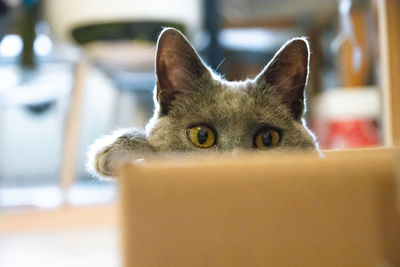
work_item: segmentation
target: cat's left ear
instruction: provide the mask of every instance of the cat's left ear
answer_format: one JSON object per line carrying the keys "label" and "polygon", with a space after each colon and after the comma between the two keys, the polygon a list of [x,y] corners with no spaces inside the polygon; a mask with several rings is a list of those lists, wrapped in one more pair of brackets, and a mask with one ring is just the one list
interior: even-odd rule
{"label": "cat's left ear", "polygon": [[275,90],[276,93],[281,96],[283,102],[289,109],[294,119],[299,120],[302,118],[304,109],[304,89],[307,82],[309,66],[309,46],[307,40],[303,38],[295,38],[287,43],[277,52],[273,58],[264,69],[256,78],[256,80],[260,87],[269,90]]}
{"label": "cat's left ear", "polygon": [[176,99],[176,95],[194,90],[194,83],[205,75],[211,75],[209,71],[204,64],[192,46],[182,33],[172,28],[166,28],[161,33],[157,43],[156,62],[157,88],[157,99],[160,105],[162,115],[166,115],[170,108],[171,102]]}

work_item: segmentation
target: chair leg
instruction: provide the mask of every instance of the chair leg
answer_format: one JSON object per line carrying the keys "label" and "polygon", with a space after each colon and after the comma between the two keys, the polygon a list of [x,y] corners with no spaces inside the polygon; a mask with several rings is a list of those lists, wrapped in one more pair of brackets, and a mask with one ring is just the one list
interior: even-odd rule
{"label": "chair leg", "polygon": [[64,197],[64,202],[67,202],[66,195],[70,187],[74,184],[76,177],[77,154],[78,152],[80,130],[82,115],[84,92],[87,74],[90,70],[90,64],[87,59],[84,59],[77,64],[74,76],[74,81],[69,109],[66,120],[63,146],[62,159],[59,184]]}

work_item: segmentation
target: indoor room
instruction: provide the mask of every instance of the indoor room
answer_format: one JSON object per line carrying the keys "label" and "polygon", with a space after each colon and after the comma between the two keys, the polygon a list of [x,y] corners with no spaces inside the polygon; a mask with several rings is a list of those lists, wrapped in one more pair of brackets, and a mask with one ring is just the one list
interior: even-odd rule
{"label": "indoor room", "polygon": [[139,266],[400,266],[400,76],[400,1],[394,0],[168,0],[84,0],[0,0],[0,267],[39,266],[95,266],[100,267]]}

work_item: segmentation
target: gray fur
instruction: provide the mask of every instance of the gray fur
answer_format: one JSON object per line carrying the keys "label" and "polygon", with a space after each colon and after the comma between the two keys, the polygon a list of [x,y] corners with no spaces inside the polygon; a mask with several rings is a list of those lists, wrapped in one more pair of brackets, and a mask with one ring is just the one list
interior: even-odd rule
{"label": "gray fur", "polygon": [[[221,79],[205,66],[194,51],[182,34],[173,29],[165,29],[160,36],[156,61],[157,73],[157,85],[154,92],[154,96],[156,109],[152,118],[148,124],[144,133],[134,129],[123,130],[96,141],[89,154],[89,167],[100,176],[116,176],[115,171],[121,159],[127,156],[138,158],[144,157],[150,153],[229,151],[246,150],[254,150],[254,137],[261,128],[267,126],[272,126],[281,130],[281,140],[277,147],[270,150],[317,150],[318,146],[313,135],[308,129],[303,118],[304,97],[304,88],[308,73],[308,45],[306,39],[295,39],[288,43],[292,48],[282,48],[268,65],[256,78],[244,81],[232,82]],[[216,130],[217,140],[214,146],[206,149],[194,146],[187,138],[186,131],[189,127],[199,124],[206,124]],[[176,68],[182,72],[175,76],[164,77],[170,69],[176,72]],[[290,60],[305,61],[290,69]],[[164,51],[168,52],[169,58],[165,59]],[[307,55],[300,55],[304,50]],[[196,60],[196,64],[190,63]],[[174,62],[169,61],[172,57]],[[290,56],[295,58],[286,58]]]}

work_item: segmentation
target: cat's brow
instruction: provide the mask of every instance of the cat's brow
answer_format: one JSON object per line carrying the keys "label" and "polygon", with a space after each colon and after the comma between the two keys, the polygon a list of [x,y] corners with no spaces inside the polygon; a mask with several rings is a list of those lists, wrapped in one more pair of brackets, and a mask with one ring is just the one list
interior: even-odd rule
{"label": "cat's brow", "polygon": [[254,123],[254,124],[249,126],[248,129],[249,130],[253,131],[255,132],[260,130],[264,128],[272,128],[276,129],[275,128],[279,129],[279,127],[277,127],[270,123],[261,122],[259,123]]}

